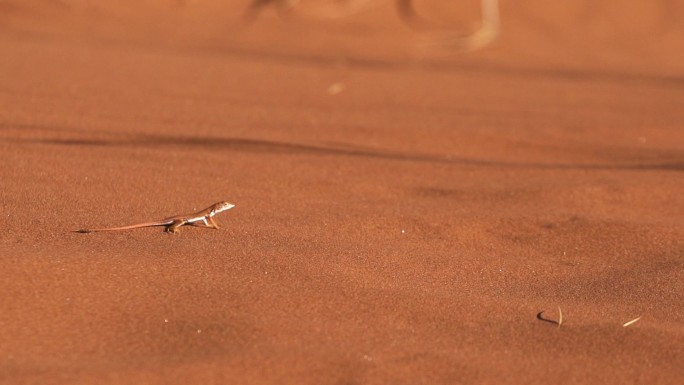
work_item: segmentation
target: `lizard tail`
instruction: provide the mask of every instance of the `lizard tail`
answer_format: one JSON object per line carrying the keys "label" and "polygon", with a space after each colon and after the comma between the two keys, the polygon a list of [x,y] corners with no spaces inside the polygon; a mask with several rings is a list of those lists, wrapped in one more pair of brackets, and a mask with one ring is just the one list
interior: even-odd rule
{"label": "lizard tail", "polygon": [[84,229],[75,230],[74,232],[79,233],[107,232],[113,231],[117,231],[128,230],[147,227],[168,226],[171,222],[151,222],[147,223],[143,223],[134,225],[119,227],[106,228]]}

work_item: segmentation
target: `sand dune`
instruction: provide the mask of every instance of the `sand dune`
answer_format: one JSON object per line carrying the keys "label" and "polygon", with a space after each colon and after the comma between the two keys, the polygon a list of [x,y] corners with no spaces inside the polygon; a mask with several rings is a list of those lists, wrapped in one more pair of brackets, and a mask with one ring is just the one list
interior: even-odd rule
{"label": "sand dune", "polygon": [[[684,351],[684,105],[683,6],[675,0],[653,2],[559,1],[501,2],[499,35],[470,52],[452,42],[476,32],[481,24],[478,1],[456,5],[422,0],[409,3],[422,24],[411,24],[392,1],[264,2],[249,13],[249,2],[193,0],[95,2],[74,0],[0,1],[0,292],[0,384],[171,384],[267,384],[643,383],[680,384]],[[174,236],[153,228],[111,233],[77,234],[71,230],[146,222],[202,208],[225,199],[237,207],[216,217],[223,230],[184,227]]]}

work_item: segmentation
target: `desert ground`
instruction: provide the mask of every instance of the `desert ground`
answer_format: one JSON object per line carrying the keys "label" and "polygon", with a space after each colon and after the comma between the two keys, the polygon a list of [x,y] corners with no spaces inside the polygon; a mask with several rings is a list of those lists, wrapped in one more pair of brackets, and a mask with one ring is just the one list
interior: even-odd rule
{"label": "desert ground", "polygon": [[[501,0],[496,25],[481,20],[480,1],[330,0],[271,1],[161,0],[95,2],[84,0],[0,0],[0,384],[684,384],[684,18],[682,1]],[[214,216],[221,230],[187,226],[170,235],[160,227],[82,234],[73,230],[128,225],[196,211],[219,201],[235,203],[234,208]]]}

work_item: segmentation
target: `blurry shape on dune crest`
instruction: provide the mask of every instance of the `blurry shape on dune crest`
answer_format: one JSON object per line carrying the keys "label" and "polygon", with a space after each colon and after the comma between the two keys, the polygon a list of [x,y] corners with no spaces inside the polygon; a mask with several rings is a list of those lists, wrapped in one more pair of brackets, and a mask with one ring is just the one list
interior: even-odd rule
{"label": "blurry shape on dune crest", "polygon": [[341,82],[337,82],[330,85],[327,90],[327,93],[332,96],[332,95],[336,95],[344,91],[345,87],[344,83]]}
{"label": "blurry shape on dune crest", "polygon": [[243,17],[246,21],[251,22],[255,20],[264,7],[271,5],[276,6],[279,12],[287,12],[291,10],[296,2],[296,0],[252,0],[246,9]]}
{"label": "blurry shape on dune crest", "polygon": [[318,18],[330,18],[330,19],[347,17],[362,10],[369,4],[375,0],[252,0],[245,13],[245,19],[250,20],[254,20],[265,6],[274,5],[280,13],[289,12],[295,12]]}
{"label": "blurry shape on dune crest", "polygon": [[[426,19],[419,16],[415,9],[413,0],[394,0],[396,11],[402,21],[413,29],[422,31],[418,44],[419,48],[444,48],[462,51],[470,51],[482,48],[496,39],[499,34],[499,11],[498,0],[481,0],[481,25],[479,29],[470,35],[465,35],[450,28],[435,27]],[[372,4],[377,4],[377,0],[252,0],[245,11],[244,18],[248,21],[254,21],[265,7],[270,6],[276,7],[279,13],[291,12],[319,18],[343,18],[359,12]]]}
{"label": "blurry shape on dune crest", "polygon": [[460,51],[471,51],[483,48],[495,40],[498,36],[500,31],[499,12],[498,0],[481,0],[481,23],[480,28],[473,33],[468,35],[453,31],[453,30],[430,28],[425,20],[420,18],[413,9],[411,0],[397,0],[397,10],[399,14],[406,23],[416,28],[427,29],[419,39],[418,48],[441,48],[454,49]]}
{"label": "blurry shape on dune crest", "polygon": [[296,4],[301,11],[301,12],[314,17],[325,18],[341,18],[350,16],[365,9],[370,4],[374,3],[376,0],[329,0],[325,1],[319,0],[291,0],[289,1]]}

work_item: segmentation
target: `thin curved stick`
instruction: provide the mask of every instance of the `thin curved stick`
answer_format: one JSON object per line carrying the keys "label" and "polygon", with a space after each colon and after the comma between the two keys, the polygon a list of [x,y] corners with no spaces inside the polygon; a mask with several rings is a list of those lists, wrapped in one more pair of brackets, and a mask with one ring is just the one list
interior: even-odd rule
{"label": "thin curved stick", "polygon": [[541,321],[548,322],[556,325],[560,328],[563,322],[563,315],[560,306],[558,308],[559,313],[559,317],[558,321],[547,318],[546,319],[543,315],[544,311],[543,310],[538,313],[537,314],[536,318]]}
{"label": "thin curved stick", "polygon": [[639,321],[642,317],[643,316],[640,316],[636,318],[627,322],[622,325],[623,327],[627,327]]}

